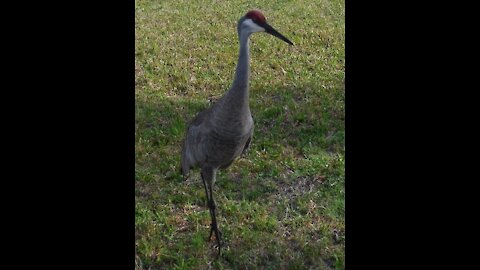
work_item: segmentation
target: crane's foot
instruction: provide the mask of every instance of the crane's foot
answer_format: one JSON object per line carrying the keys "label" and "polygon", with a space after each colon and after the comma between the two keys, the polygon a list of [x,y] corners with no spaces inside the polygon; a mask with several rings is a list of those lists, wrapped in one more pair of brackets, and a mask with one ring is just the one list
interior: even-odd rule
{"label": "crane's foot", "polygon": [[212,223],[210,232],[209,241],[210,241],[214,232],[215,232],[216,242],[217,240],[218,252],[219,257],[221,253],[222,233],[218,228],[216,223]]}

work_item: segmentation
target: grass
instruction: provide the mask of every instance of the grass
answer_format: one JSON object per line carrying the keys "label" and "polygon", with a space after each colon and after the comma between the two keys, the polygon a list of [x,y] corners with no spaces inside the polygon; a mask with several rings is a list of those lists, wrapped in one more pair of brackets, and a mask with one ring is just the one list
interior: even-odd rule
{"label": "grass", "polygon": [[[294,1],[184,1],[136,0],[135,8],[136,30],[135,50],[136,118],[135,138],[136,156],[136,202],[135,233],[137,269],[344,269],[345,238],[344,191],[344,76],[344,36],[344,0]],[[249,153],[226,170],[219,173],[214,191],[218,207],[217,216],[225,243],[221,257],[217,259],[213,241],[208,241],[210,218],[198,169],[185,183],[179,173],[180,149],[186,125],[196,114],[221,96],[230,87],[238,55],[237,20],[253,7],[262,10],[270,24],[295,43],[293,47],[272,36],[262,33],[252,35],[250,45],[251,67],[250,104],[255,124],[255,133]]]}

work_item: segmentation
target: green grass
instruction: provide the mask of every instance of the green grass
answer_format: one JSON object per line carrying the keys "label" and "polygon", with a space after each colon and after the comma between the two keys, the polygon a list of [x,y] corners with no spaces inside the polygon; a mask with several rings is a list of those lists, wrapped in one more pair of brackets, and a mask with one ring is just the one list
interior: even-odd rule
{"label": "green grass", "polygon": [[[344,269],[345,238],[344,191],[344,63],[345,53],[344,0],[296,1],[186,1],[136,0],[135,8],[136,26],[135,54],[136,116],[135,141],[136,153],[136,214],[135,221],[136,261],[138,269]],[[221,96],[228,88],[232,80],[238,55],[236,24],[239,18],[253,7],[262,10],[270,24],[294,43],[293,47],[263,32],[252,35],[250,45],[251,67],[250,104],[255,124],[255,131],[251,148],[247,156],[238,160],[228,169],[219,173],[214,190],[218,208],[217,218],[225,241],[221,257],[217,259],[213,241],[208,243],[210,216],[206,206],[204,189],[197,169],[185,183],[179,173],[181,143],[187,123],[199,112]]]}

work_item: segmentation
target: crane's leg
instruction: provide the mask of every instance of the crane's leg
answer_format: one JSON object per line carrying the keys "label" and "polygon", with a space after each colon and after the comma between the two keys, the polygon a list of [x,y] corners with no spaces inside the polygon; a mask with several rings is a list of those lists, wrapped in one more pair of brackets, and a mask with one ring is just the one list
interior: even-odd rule
{"label": "crane's leg", "polygon": [[[209,205],[210,205],[210,200],[211,196],[208,188],[207,187],[207,186],[204,175],[203,174],[202,172],[201,175],[207,198],[207,204],[209,207],[210,214],[212,219],[213,215],[212,210]],[[212,229],[210,232],[209,240],[210,239],[212,234]],[[212,228],[212,225],[211,226]]]}
{"label": "crane's leg", "polygon": [[216,171],[212,168],[202,168],[201,174],[203,182],[207,197],[207,204],[209,208],[211,216],[211,227],[209,239],[210,241],[214,231],[216,237],[219,250],[219,256],[221,252],[221,233],[218,228],[216,218],[216,211],[215,213],[216,206],[215,202],[213,198],[213,191],[212,187],[216,176]]}

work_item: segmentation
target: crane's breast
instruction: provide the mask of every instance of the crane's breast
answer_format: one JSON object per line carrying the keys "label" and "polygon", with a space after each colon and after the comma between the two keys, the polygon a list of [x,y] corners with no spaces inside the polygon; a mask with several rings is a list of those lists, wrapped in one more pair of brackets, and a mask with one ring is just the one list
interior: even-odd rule
{"label": "crane's breast", "polygon": [[234,136],[230,134],[225,135],[214,131],[210,132],[210,133],[204,150],[208,157],[208,163],[214,166],[223,166],[232,163],[242,152],[246,142],[250,136],[249,134]]}

